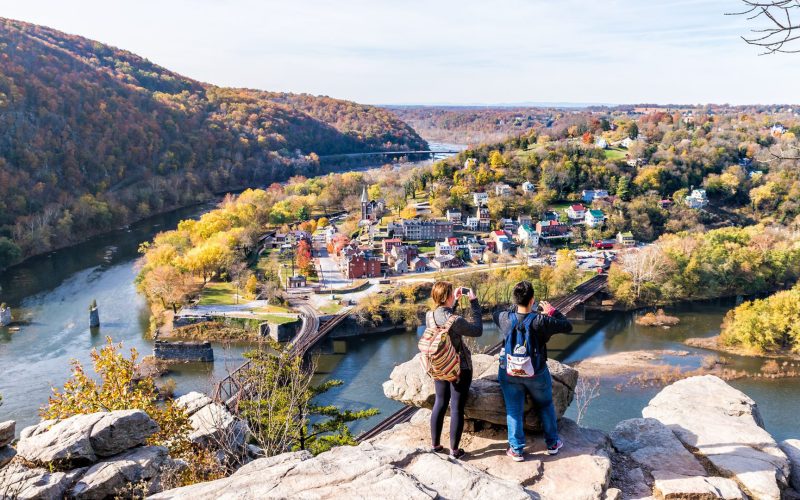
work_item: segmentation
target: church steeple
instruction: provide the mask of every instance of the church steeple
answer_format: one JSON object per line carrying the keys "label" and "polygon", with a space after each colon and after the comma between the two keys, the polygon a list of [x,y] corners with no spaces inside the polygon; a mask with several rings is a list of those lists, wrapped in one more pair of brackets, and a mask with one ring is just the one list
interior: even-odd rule
{"label": "church steeple", "polygon": [[364,185],[362,192],[361,199],[361,203],[367,203],[370,201],[369,200],[367,192],[366,185]]}

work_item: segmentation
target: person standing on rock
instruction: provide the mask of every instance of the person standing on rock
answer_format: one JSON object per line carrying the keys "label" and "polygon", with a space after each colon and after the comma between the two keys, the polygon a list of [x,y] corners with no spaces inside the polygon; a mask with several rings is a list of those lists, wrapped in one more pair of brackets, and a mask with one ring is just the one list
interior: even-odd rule
{"label": "person standing on rock", "polygon": [[444,326],[455,313],[454,306],[463,295],[469,298],[469,305],[467,317],[457,316],[452,322],[449,332],[449,339],[459,356],[460,372],[458,379],[452,382],[444,380],[434,380],[436,397],[431,416],[431,434],[433,450],[438,453],[443,450],[440,440],[446,411],[449,403],[450,411],[450,455],[454,458],[460,458],[466,453],[459,447],[464,425],[464,409],[473,374],[471,354],[462,337],[480,337],[483,331],[480,305],[473,291],[467,288],[455,288],[451,282],[439,281],[434,284],[431,294],[435,308],[426,314],[426,328],[435,328]]}
{"label": "person standing on rock", "polygon": [[541,420],[548,454],[555,455],[564,446],[558,435],[557,420],[553,399],[551,375],[547,366],[547,343],[553,334],[572,332],[572,326],[565,316],[547,302],[540,302],[541,312],[534,309],[534,286],[528,281],[521,281],[514,288],[512,297],[517,307],[506,311],[495,311],[493,319],[504,335],[504,348],[500,354],[498,378],[506,406],[509,447],[506,454],[515,461],[524,461],[525,436],[524,431],[524,406],[526,393],[530,394]]}

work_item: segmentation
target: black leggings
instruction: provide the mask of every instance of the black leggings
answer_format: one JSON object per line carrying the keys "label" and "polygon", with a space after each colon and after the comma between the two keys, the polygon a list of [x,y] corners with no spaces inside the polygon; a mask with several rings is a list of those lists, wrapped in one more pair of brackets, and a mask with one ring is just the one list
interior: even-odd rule
{"label": "black leggings", "polygon": [[432,443],[434,447],[439,446],[446,411],[449,403],[450,409],[450,446],[451,452],[458,449],[464,426],[464,410],[472,377],[472,371],[462,369],[459,381],[453,382],[434,380],[436,397],[431,416],[431,431]]}

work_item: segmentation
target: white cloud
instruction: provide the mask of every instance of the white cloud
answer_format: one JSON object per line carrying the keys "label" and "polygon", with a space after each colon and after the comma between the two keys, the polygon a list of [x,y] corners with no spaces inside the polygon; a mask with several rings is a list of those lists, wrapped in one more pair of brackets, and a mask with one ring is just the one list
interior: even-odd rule
{"label": "white cloud", "polygon": [[322,94],[374,103],[504,103],[525,101],[626,102],[796,102],[790,83],[800,77],[800,55],[758,56],[758,51],[738,39],[750,28],[743,17],[723,15],[740,7],[735,0],[682,1],[597,0],[506,0],[491,2],[468,0],[339,0],[258,1],[254,0],[139,0],[135,2],[28,0],[24,2],[0,0],[4,16],[46,25],[128,49],[187,76],[216,84]]}

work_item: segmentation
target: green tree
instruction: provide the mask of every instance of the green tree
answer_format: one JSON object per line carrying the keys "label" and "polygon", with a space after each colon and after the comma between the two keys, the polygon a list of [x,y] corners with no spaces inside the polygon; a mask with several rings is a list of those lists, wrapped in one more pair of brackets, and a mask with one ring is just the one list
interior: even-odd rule
{"label": "green tree", "polygon": [[15,263],[22,255],[21,249],[11,240],[5,237],[0,237],[0,270]]}
{"label": "green tree", "polygon": [[639,133],[639,128],[636,122],[631,122],[631,123],[628,128],[628,137],[632,139],[636,139],[638,137]]}
{"label": "green tree", "polygon": [[243,375],[244,383],[249,389],[239,404],[240,415],[247,420],[254,438],[259,445],[270,456],[282,453],[289,449],[305,449],[317,454],[339,445],[353,445],[357,442],[346,424],[378,414],[377,408],[358,411],[342,410],[332,405],[320,405],[314,402],[314,398],[342,384],[340,380],[330,380],[316,386],[311,385],[312,367],[306,366],[303,359],[274,341],[268,339],[262,347],[244,354],[251,362]]}

